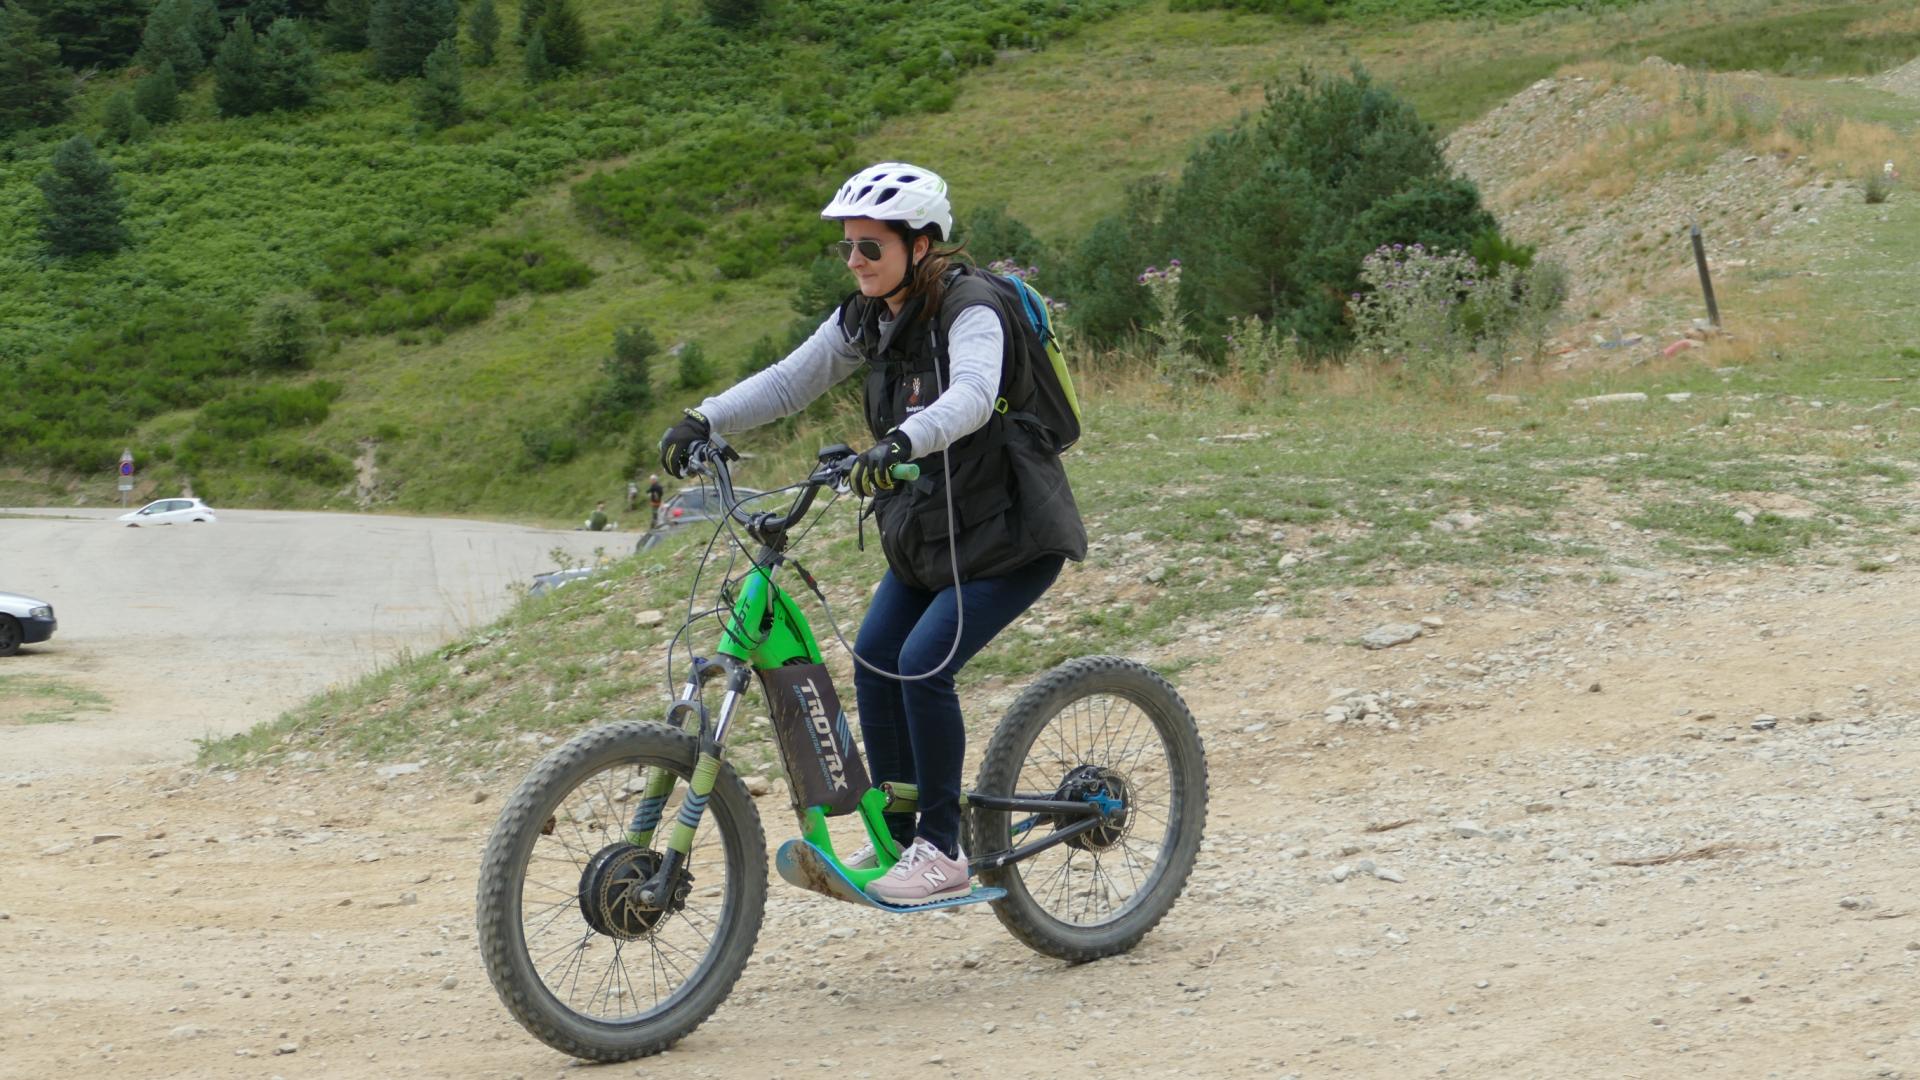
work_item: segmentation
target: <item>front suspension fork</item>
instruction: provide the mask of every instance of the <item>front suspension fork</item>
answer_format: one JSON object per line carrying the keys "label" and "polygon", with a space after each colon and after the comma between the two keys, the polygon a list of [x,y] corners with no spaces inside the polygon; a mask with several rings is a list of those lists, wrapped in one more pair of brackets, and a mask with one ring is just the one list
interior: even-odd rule
{"label": "front suspension fork", "polygon": [[[683,696],[668,711],[668,722],[683,727],[690,716],[699,719],[700,750],[688,788],[656,872],[642,885],[639,894],[642,904],[661,908],[675,896],[682,881],[693,841],[720,771],[723,744],[733,718],[746,692],[750,668],[732,658],[723,656],[707,662],[696,661]],[[668,769],[658,766],[650,774],[628,829],[627,840],[636,846],[647,847],[653,842],[664,808],[678,778]],[[724,676],[728,683],[716,719],[709,729],[705,707],[699,700],[699,688],[707,679]]]}

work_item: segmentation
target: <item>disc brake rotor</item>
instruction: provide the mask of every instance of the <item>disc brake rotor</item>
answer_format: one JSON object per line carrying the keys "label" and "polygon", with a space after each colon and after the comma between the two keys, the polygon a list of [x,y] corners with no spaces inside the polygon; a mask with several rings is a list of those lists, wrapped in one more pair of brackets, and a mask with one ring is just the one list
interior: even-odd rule
{"label": "disc brake rotor", "polygon": [[640,888],[659,867],[662,858],[657,852],[620,841],[602,849],[589,860],[580,882],[579,903],[583,918],[595,931],[620,940],[633,940],[647,935],[667,916],[683,907],[691,890],[692,874],[683,870],[673,899],[664,907],[649,906],[640,900]]}
{"label": "disc brake rotor", "polygon": [[[1071,770],[1054,795],[1055,800],[1095,803],[1106,813],[1102,823],[1065,840],[1069,846],[1087,851],[1103,851],[1117,844],[1127,833],[1131,815],[1125,778],[1109,769],[1093,765],[1080,765]],[[1063,828],[1083,819],[1077,817],[1059,816],[1052,821],[1055,828]]]}

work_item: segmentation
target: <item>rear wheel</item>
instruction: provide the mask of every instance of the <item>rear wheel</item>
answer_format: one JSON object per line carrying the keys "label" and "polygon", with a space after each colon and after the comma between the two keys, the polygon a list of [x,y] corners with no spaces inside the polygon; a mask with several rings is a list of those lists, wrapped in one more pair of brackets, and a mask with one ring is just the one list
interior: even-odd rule
{"label": "rear wheel", "polygon": [[[688,887],[663,904],[642,903],[639,886],[657,868],[695,766],[698,751],[693,736],[658,723],[626,722],[597,728],[571,740],[541,761],[511,797],[487,845],[479,878],[478,939],[490,979],[510,1013],[537,1038],[563,1052],[594,1061],[619,1061],[659,1053],[696,1028],[727,996],[751,954],[763,916],[767,884],[764,835],[751,797],[730,767],[719,773],[686,866],[692,875]],[[627,832],[647,781],[660,768],[677,779],[646,847],[627,843]]]}
{"label": "rear wheel", "polygon": [[[1183,890],[1197,858],[1207,806],[1207,765],[1195,722],[1174,688],[1150,668],[1120,657],[1084,657],[1062,664],[1029,687],[1013,705],[990,740],[977,787],[984,794],[1062,799],[1110,807],[1102,824],[1021,861],[980,874],[983,883],[1008,889],[1008,896],[992,904],[997,917],[1016,937],[1042,954],[1084,962],[1128,950],[1161,920]],[[972,809],[970,853],[979,856],[1041,839],[1080,819]]]}

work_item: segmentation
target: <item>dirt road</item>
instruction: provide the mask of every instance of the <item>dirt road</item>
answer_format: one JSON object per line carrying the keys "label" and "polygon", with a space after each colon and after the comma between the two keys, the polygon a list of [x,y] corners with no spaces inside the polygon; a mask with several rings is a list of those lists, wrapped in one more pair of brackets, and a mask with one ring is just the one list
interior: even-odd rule
{"label": "dirt road", "polygon": [[513,601],[509,587],[555,565],[549,553],[558,547],[578,561],[591,561],[595,547],[616,555],[630,552],[635,535],[558,531],[478,521],[291,512],[219,511],[219,523],[130,529],[111,521],[116,511],[0,511],[0,587],[51,602],[61,625],[53,641],[0,662],[0,674],[50,677],[106,696],[107,708],[66,723],[11,727],[0,714],[1,775],[38,775],[53,770],[182,760],[193,755],[192,739],[244,730],[334,682],[361,675],[403,648],[434,648],[462,628],[492,620]]}
{"label": "dirt road", "polygon": [[[1210,838],[1186,897],[1133,955],[1071,968],[1026,952],[983,910],[898,917],[851,909],[777,881],[755,959],[725,1007],[668,1055],[585,1074],[701,1077],[930,1076],[1663,1077],[1920,1078],[1920,921],[1917,844],[1916,571],[1738,569],[1634,573],[1603,584],[1575,573],[1492,594],[1445,582],[1333,598],[1323,620],[1255,616],[1215,631],[1236,644],[1228,661],[1188,669],[1179,680],[1201,719],[1214,769]],[[239,776],[173,767],[58,777],[0,789],[2,905],[0,1076],[566,1077],[584,1073],[508,1022],[479,966],[471,922],[478,850],[519,765],[492,776],[391,778],[348,766]],[[1335,642],[1427,614],[1445,623],[1416,641],[1378,653]],[[773,842],[791,832],[779,787],[758,804]],[[987,687],[973,713],[987,717],[1014,689]]]}

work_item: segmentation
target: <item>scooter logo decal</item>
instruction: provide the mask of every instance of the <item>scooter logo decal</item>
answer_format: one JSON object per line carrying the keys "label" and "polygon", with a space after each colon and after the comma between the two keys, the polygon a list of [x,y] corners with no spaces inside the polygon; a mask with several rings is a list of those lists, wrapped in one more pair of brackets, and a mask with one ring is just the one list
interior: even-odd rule
{"label": "scooter logo decal", "polygon": [[847,790],[850,786],[846,778],[846,768],[836,733],[843,735],[850,734],[843,711],[836,719],[828,717],[820,694],[810,677],[804,684],[796,686],[794,690],[807,714],[815,742],[816,755],[828,780],[835,791]]}

